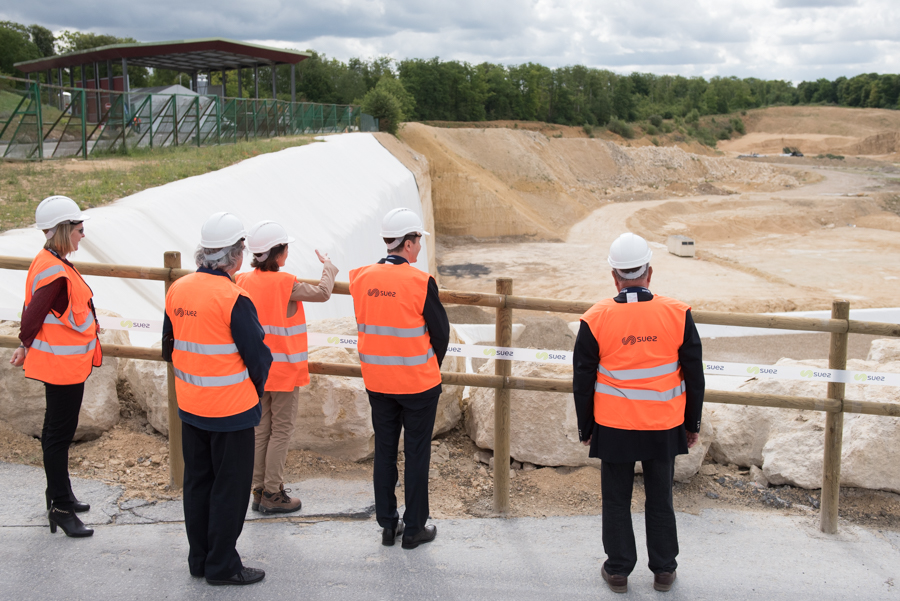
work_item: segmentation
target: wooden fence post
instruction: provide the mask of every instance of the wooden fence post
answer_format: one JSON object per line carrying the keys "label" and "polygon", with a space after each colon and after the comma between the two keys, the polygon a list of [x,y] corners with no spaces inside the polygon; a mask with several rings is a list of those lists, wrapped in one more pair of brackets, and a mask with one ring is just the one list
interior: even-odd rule
{"label": "wooden fence post", "polygon": [[[836,412],[826,412],[826,419],[822,487],[820,505],[820,530],[825,533],[836,534],[838,529],[838,520],[841,462],[843,420],[844,414],[842,410]],[[829,368],[835,370],[845,370],[847,365],[848,333],[832,333],[829,354]],[[832,311],[832,319],[849,320],[849,301],[834,300]],[[829,382],[827,386],[827,397],[843,402],[845,394],[845,383]]]}
{"label": "wooden fence post", "polygon": [[[182,437],[181,422],[178,412],[178,407],[175,386],[175,380],[172,362],[167,362],[168,413],[169,466],[169,485],[171,490],[177,490],[183,488],[184,463],[182,447]],[[176,251],[164,252],[164,267],[172,269],[181,269],[181,253]],[[168,292],[173,280],[165,280],[165,291]]]}
{"label": "wooden fence post", "polygon": [[[503,387],[495,389],[494,438],[494,512],[501,515],[507,514],[510,506],[510,389]],[[504,300],[503,306],[496,308],[496,319],[495,342],[498,347],[512,347],[512,309],[506,308]],[[497,278],[496,283],[496,292],[500,295],[512,295],[514,281],[510,278]],[[495,359],[495,375],[505,378],[511,374],[512,363],[508,360]]]}

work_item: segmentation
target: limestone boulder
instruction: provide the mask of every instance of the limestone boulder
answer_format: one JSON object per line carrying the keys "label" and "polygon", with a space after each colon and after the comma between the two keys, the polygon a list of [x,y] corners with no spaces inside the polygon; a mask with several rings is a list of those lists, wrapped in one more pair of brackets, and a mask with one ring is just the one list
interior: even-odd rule
{"label": "limestone boulder", "polygon": [[[773,485],[789,484],[812,489],[821,488],[826,415],[820,411],[715,405],[710,415],[716,438],[709,452],[717,462],[761,467],[765,478]],[[894,460],[892,452],[900,443],[900,418],[845,413],[843,435],[841,485],[900,492],[900,465]],[[828,384],[787,380],[749,380],[738,389],[748,392],[818,398],[825,398]],[[888,386],[847,384],[845,396],[847,405],[851,408],[854,401],[870,401],[895,404],[900,402],[900,389]],[[854,371],[900,373],[900,361],[885,362],[850,360],[847,368]],[[801,365],[824,369],[828,361],[800,361],[781,359],[777,365]],[[879,350],[874,345],[869,357],[894,358],[883,345]]]}
{"label": "limestone boulder", "polygon": [[872,341],[868,355],[866,360],[880,363],[887,363],[900,361],[900,339],[894,338],[889,338],[885,339],[876,339]]}
{"label": "limestone boulder", "polygon": [[[131,359],[121,359],[120,363],[119,374],[120,385],[127,387],[139,405],[145,413],[148,421],[153,428],[168,437],[168,407],[167,364],[163,362]],[[161,342],[155,342],[151,348],[161,348]]]}
{"label": "limestone boulder", "polygon": [[[578,440],[577,421],[571,394],[516,390],[511,390],[510,419],[511,424],[510,443],[510,454],[514,460],[546,466],[579,466],[590,465],[599,466],[600,460],[588,458],[588,449]],[[467,434],[482,449],[494,449],[494,388],[473,388],[469,398],[465,422]],[[513,362],[512,376],[561,379],[572,379],[572,369],[570,365],[563,365],[522,362]],[[478,372],[489,375],[494,373],[494,361],[490,360]]]}
{"label": "limestone boulder", "polygon": [[[578,439],[576,414],[571,394],[511,390],[511,414],[510,453],[513,460],[547,466],[600,466],[600,460],[588,457],[588,449]],[[465,424],[468,435],[480,448],[494,450],[494,389],[473,387],[467,408]],[[697,473],[714,437],[714,431],[704,411],[699,443],[686,455],[677,456],[675,466],[675,480],[687,481]],[[572,379],[572,366],[522,362],[514,362],[512,375],[521,377]],[[490,361],[479,370],[483,374],[494,374],[494,361]],[[641,466],[638,461],[635,473],[641,473]]]}
{"label": "limestone boulder", "polygon": [[[45,407],[45,391],[42,383],[26,379],[22,368],[15,368],[9,364],[14,349],[0,349],[0,365],[4,365],[0,382],[0,418],[27,435],[39,437],[42,429]],[[100,368],[94,368],[86,383],[75,440],[92,440],[109,430],[119,421],[120,409],[117,388],[118,359],[106,356]],[[115,330],[101,330],[100,337],[101,344],[129,345],[128,332]],[[19,322],[0,322],[0,335],[17,336],[19,331]],[[113,313],[98,309],[98,314],[120,317]]]}
{"label": "limestone boulder", "polygon": [[708,417],[708,411],[705,406],[701,423],[699,441],[694,447],[690,449],[687,455],[678,455],[675,460],[675,471],[674,480],[680,482],[688,482],[692,477],[698,473],[715,436],[715,432]]}

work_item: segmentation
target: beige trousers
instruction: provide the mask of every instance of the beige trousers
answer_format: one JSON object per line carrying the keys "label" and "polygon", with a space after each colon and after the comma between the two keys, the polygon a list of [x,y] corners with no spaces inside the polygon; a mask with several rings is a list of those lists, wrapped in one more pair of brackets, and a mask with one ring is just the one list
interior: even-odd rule
{"label": "beige trousers", "polygon": [[298,402],[299,387],[290,392],[266,391],[260,400],[262,412],[260,423],[255,429],[256,440],[252,486],[254,490],[261,487],[271,494],[277,492],[283,483],[283,477],[290,438],[293,434]]}

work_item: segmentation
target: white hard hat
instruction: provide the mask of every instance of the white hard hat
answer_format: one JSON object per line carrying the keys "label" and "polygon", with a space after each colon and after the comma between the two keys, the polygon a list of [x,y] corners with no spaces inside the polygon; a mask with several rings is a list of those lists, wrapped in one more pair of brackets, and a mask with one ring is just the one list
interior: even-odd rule
{"label": "white hard hat", "polygon": [[294,242],[294,238],[289,236],[284,228],[274,221],[261,221],[250,228],[247,240],[248,248],[252,253],[257,254],[263,253],[280,244],[288,244]]}
{"label": "white hard hat", "polygon": [[392,209],[383,219],[381,236],[384,238],[400,238],[411,233],[416,233],[421,236],[424,235],[430,235],[429,232],[425,231],[421,220],[412,210],[405,208]]}
{"label": "white hard hat", "polygon": [[61,223],[72,221],[79,222],[87,220],[91,217],[84,214],[73,200],[65,196],[55,195],[44,199],[37,208],[35,215],[37,228],[43,230],[48,230],[53,228]]}
{"label": "white hard hat", "polygon": [[240,220],[233,214],[226,212],[217,212],[212,215],[206,220],[201,229],[201,236],[200,245],[205,248],[221,248],[231,246],[241,239],[246,237],[247,234]]}
{"label": "white hard hat", "polygon": [[631,269],[640,267],[649,263],[652,257],[652,253],[646,240],[639,236],[631,233],[625,233],[618,237],[612,244],[609,251],[608,260],[609,265],[615,269]]}

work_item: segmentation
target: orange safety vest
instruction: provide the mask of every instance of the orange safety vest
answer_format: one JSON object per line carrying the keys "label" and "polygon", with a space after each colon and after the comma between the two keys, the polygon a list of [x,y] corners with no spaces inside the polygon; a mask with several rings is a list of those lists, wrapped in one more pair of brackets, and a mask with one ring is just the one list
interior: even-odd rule
{"label": "orange safety vest", "polygon": [[371,391],[389,394],[417,394],[433,388],[441,383],[440,371],[422,313],[426,297],[430,275],[405,263],[397,265],[386,263],[361,267],[350,272],[350,287],[358,328],[358,349],[365,386]]}
{"label": "orange safety vest", "polygon": [[667,430],[683,424],[686,400],[685,389],[678,353],[683,342],[686,313],[691,307],[677,300],[655,295],[651,301],[624,303],[618,303],[611,299],[600,301],[585,313],[581,318],[590,328],[598,344],[600,357],[594,395],[594,415],[596,423],[610,427],[628,430]]}
{"label": "orange safety vest", "polygon": [[166,295],[166,313],[173,326],[174,344],[172,356],[178,404],[183,411],[203,417],[225,417],[239,414],[253,408],[259,402],[256,389],[234,342],[231,331],[231,314],[238,296],[249,296],[229,278],[205,273],[193,273],[175,281]]}
{"label": "orange safety vest", "polygon": [[36,256],[29,269],[26,281],[25,308],[29,305],[37,290],[61,278],[67,279],[68,295],[68,304],[64,313],[58,314],[52,310],[48,313],[26,356],[24,365],[26,377],[55,385],[79,384],[85,381],[94,367],[100,367],[102,363],[102,352],[98,337],[99,327],[95,319],[92,303],[92,291],[75,268],[68,265],[52,252],[45,249]]}
{"label": "orange safety vest", "polygon": [[296,278],[289,273],[264,271],[255,268],[252,272],[238,274],[235,282],[249,294],[257,310],[259,319],[265,333],[265,343],[272,352],[273,359],[265,387],[265,391],[293,391],[295,387],[309,385],[307,329],[304,310],[302,302],[296,302],[297,310],[293,316],[287,317],[291,294]]}

